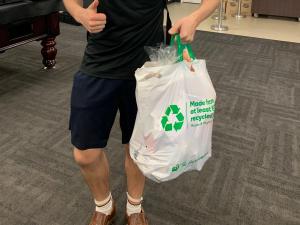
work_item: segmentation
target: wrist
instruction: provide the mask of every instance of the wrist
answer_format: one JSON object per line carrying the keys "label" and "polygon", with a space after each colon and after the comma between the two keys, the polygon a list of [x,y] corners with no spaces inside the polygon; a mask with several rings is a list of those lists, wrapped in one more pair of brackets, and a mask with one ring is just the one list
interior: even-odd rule
{"label": "wrist", "polygon": [[84,16],[84,8],[83,8],[79,6],[79,7],[74,10],[74,15],[73,15],[75,20],[79,23],[82,23],[82,18],[81,20],[82,16],[83,14]]}
{"label": "wrist", "polygon": [[201,21],[201,19],[197,12],[195,12],[190,15],[192,21],[192,25],[194,29],[195,27],[195,30],[200,23]]}

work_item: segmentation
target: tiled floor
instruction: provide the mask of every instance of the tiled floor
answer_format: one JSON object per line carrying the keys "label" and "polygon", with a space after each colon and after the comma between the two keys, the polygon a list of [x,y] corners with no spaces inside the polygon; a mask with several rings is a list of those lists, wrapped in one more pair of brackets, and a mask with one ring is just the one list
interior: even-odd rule
{"label": "tiled floor", "polygon": [[[225,33],[237,35],[254,37],[292,42],[300,43],[300,23],[296,20],[284,18],[260,18],[248,17],[244,19],[237,20],[233,17],[228,17],[224,22],[225,25],[229,26],[229,31],[223,32]],[[190,13],[201,5],[197,4],[185,3],[174,3],[169,5],[172,20],[174,22],[178,19]],[[210,26],[215,23],[215,20],[208,18],[199,25],[198,30],[211,31]]]}

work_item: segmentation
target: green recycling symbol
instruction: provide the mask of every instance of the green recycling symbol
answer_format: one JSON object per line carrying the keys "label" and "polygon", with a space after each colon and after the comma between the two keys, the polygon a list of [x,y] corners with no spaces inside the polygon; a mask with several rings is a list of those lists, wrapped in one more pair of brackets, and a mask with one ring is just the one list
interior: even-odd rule
{"label": "green recycling symbol", "polygon": [[[184,117],[182,113],[180,112],[180,108],[176,105],[171,105],[166,109],[164,117],[163,115],[161,121],[162,126],[165,131],[171,131],[174,129],[175,131],[179,131],[182,127],[184,122]],[[169,116],[171,115],[171,113],[177,116],[176,117],[177,121],[173,124],[169,122]]]}

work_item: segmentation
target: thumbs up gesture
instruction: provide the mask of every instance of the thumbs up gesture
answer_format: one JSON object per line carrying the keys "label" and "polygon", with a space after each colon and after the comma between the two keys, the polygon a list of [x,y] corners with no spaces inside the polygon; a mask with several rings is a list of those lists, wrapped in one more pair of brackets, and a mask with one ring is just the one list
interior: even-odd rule
{"label": "thumbs up gesture", "polygon": [[106,20],[106,15],[102,13],[98,13],[97,10],[98,5],[99,7],[99,0],[94,0],[89,6],[88,8],[84,9],[78,19],[79,22],[91,33],[96,33],[100,32],[105,28]]}

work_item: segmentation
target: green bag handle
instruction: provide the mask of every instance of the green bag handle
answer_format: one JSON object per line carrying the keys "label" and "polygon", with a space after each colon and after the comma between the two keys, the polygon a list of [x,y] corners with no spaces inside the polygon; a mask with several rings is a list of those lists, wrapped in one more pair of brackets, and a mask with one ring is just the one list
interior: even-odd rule
{"label": "green bag handle", "polygon": [[183,53],[185,49],[187,50],[190,57],[193,61],[196,58],[194,52],[193,52],[190,44],[183,44],[181,40],[180,36],[177,32],[177,34],[172,35],[171,39],[170,46],[173,46],[175,41],[176,41],[177,45],[177,54],[179,58],[178,57],[178,62],[180,62],[184,60],[183,57]]}

